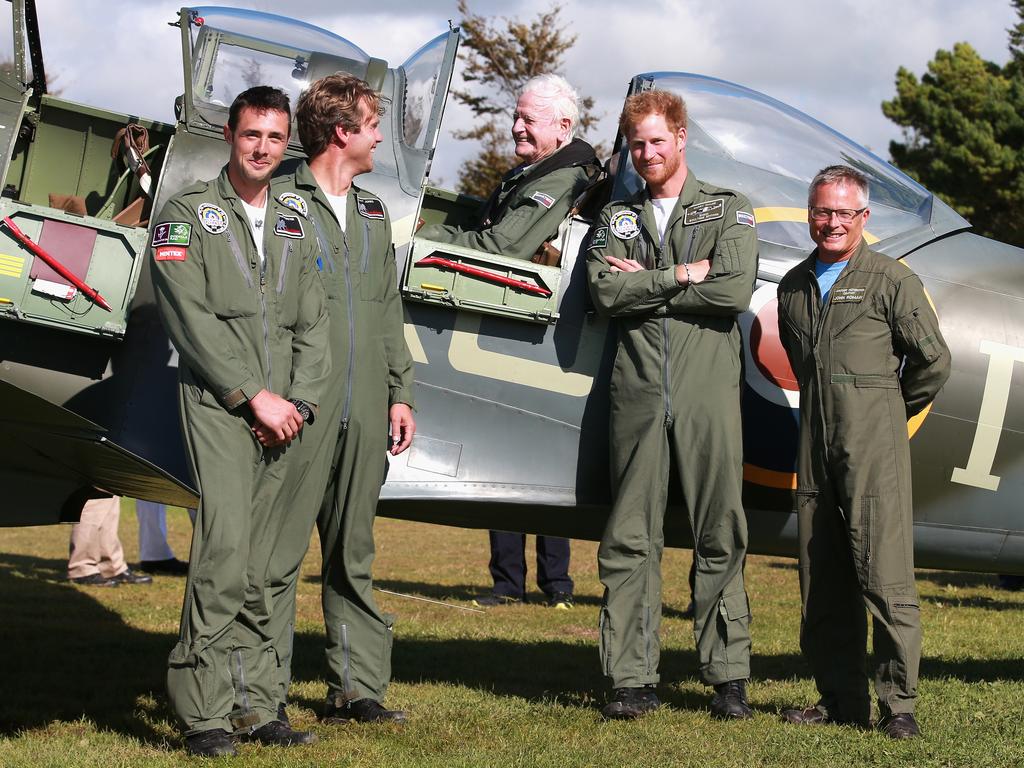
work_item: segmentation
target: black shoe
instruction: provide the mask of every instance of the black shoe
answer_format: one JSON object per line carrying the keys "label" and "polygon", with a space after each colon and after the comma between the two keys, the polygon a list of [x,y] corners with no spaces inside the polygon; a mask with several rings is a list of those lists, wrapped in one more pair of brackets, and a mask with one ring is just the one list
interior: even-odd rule
{"label": "black shoe", "polygon": [[87,576],[70,578],[70,581],[76,584],[89,586],[108,587],[117,587],[121,583],[116,579],[104,577],[100,573],[95,573]]}
{"label": "black shoe", "polygon": [[405,723],[407,718],[405,711],[395,710],[388,710],[375,700],[368,698],[363,698],[352,701],[348,701],[339,706],[328,700],[322,720],[329,724],[345,724],[349,722],[369,723],[388,722],[399,724]]}
{"label": "black shoe", "polygon": [[121,584],[129,584],[134,585],[149,584],[153,581],[152,576],[141,572],[134,571],[130,568],[126,568],[126,570],[112,577],[112,580]]}
{"label": "black shoe", "polygon": [[318,741],[317,735],[311,732],[298,731],[294,730],[287,724],[279,720],[275,720],[267,723],[262,726],[240,736],[240,740],[248,742],[255,742],[269,746],[291,746],[312,744]]}
{"label": "black shoe", "polygon": [[661,704],[652,685],[642,687],[632,687],[618,688],[614,690],[612,701],[605,705],[600,712],[605,719],[632,720],[659,708]]}
{"label": "black shoe", "polygon": [[172,557],[167,559],[142,561],[140,563],[140,569],[150,574],[177,576],[187,575],[188,571],[188,562],[182,561]]}
{"label": "black shoe", "polygon": [[710,704],[711,715],[716,718],[724,720],[735,719],[748,719],[752,717],[752,711],[747,701],[746,686],[746,680],[736,680],[714,685],[715,692]]}
{"label": "black shoe", "polygon": [[574,608],[574,599],[572,593],[562,592],[555,592],[548,596],[547,605],[559,610],[568,610]]}
{"label": "black shoe", "polygon": [[886,735],[895,740],[904,740],[913,738],[920,735],[920,730],[913,713],[887,714],[881,718],[876,727]]}
{"label": "black shoe", "polygon": [[222,729],[214,729],[197,733],[186,737],[185,742],[186,752],[192,755],[206,757],[235,756],[237,751],[228,733]]}
{"label": "black shoe", "polygon": [[493,607],[522,604],[524,599],[520,598],[493,593],[482,597],[472,600],[473,605],[480,607]]}

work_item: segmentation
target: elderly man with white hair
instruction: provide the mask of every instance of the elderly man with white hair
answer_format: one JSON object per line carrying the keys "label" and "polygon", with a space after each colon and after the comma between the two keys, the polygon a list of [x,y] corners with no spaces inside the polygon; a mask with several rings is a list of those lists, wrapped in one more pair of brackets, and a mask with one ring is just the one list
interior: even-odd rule
{"label": "elderly man with white hair", "polygon": [[[486,203],[477,228],[464,230],[448,225],[428,225],[419,232],[422,237],[513,258],[556,264],[560,254],[547,248],[577,198],[601,170],[593,146],[575,136],[579,118],[579,95],[565,79],[555,74],[543,74],[528,80],[519,96],[513,118],[511,133],[517,156],[522,162],[507,173]],[[490,531],[490,569],[494,586],[491,594],[476,599],[475,604],[488,607],[519,603],[524,599],[526,583],[525,535],[518,533]],[[562,610],[573,607],[573,583],[569,575],[570,548],[568,539],[537,536],[537,583],[548,605]]]}
{"label": "elderly man with white hair", "polygon": [[530,79],[525,85],[516,105],[511,131],[516,155],[522,162],[507,173],[486,204],[477,227],[465,230],[449,225],[431,225],[423,228],[419,235],[428,239],[526,260],[543,253],[545,244],[553,238],[575,200],[599,171],[600,165],[592,146],[575,136],[579,118],[579,96],[565,78],[552,74],[543,74]]}

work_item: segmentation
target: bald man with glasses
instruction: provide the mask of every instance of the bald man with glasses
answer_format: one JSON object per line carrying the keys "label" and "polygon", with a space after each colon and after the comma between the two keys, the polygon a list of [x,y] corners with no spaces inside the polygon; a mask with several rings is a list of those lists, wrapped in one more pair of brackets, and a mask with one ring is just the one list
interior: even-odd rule
{"label": "bald man with glasses", "polygon": [[907,421],[930,404],[950,374],[950,355],[920,279],[904,263],[868,249],[862,234],[870,215],[867,178],[852,167],[832,166],[822,170],[811,182],[808,204],[809,231],[817,249],[785,275],[778,289],[779,334],[800,387],[797,505],[802,606],[801,647],[812,668],[821,699],[814,707],[784,710],[783,719],[801,725],[840,724],[869,728],[871,707],[866,671],[867,611],[873,620],[874,682],[879,711],[877,728],[893,739],[909,739],[920,734],[914,715],[921,648],[920,611],[914,578],[910,456]]}

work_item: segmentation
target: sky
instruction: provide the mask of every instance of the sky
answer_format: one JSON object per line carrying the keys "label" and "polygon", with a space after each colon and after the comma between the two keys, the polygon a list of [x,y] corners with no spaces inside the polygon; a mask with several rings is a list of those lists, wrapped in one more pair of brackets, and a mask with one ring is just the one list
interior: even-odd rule
{"label": "sky", "polygon": [[[611,144],[619,109],[631,76],[645,71],[686,71],[725,79],[767,94],[802,110],[887,159],[889,141],[900,138],[900,128],[882,116],[880,103],[895,96],[895,73],[901,65],[920,76],[937,50],[968,41],[984,58],[1002,64],[1007,60],[1007,30],[1018,20],[1008,0],[916,0],[912,3],[895,0],[790,0],[780,3],[677,0],[655,0],[631,4],[606,0],[564,0],[560,17],[568,33],[577,35],[576,45],[567,53],[563,74],[585,95],[593,96],[601,122],[589,138]],[[181,5],[157,0],[37,0],[47,73],[67,99],[173,123],[173,99],[183,91],[179,30],[169,26]],[[444,0],[380,0],[362,5],[337,1],[224,0],[217,5],[242,7],[299,18],[347,38],[371,55],[397,65],[459,17],[455,2]],[[472,125],[469,110],[449,101],[434,167],[433,177],[453,186],[461,159],[473,153],[471,144],[451,139],[451,131]],[[469,0],[474,13],[528,21],[552,6],[540,0]]]}

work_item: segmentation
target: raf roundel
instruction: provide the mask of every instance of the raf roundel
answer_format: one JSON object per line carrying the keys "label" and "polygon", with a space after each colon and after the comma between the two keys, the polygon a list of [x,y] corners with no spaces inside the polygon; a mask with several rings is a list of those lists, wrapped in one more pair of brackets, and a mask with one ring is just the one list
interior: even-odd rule
{"label": "raf roundel", "polygon": [[227,230],[228,226],[228,218],[226,212],[220,207],[210,203],[203,203],[198,206],[197,211],[200,224],[207,231],[212,234],[220,234]]}
{"label": "raf roundel", "polygon": [[611,229],[614,235],[620,239],[627,240],[632,239],[638,236],[640,232],[639,221],[637,213],[631,210],[625,210],[618,212],[611,217],[610,224]]}

